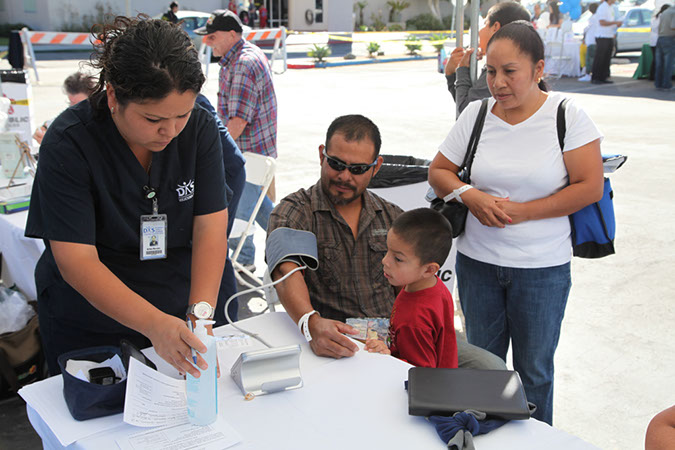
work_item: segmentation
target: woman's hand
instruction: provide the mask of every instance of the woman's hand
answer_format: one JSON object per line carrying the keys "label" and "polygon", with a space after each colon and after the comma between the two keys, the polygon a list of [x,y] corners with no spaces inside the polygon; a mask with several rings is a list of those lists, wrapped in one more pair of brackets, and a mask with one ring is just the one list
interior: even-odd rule
{"label": "woman's hand", "polygon": [[[199,377],[201,372],[191,363],[192,359],[192,347],[198,352],[204,353],[207,350],[205,346],[188,328],[185,321],[173,316],[161,313],[148,328],[146,335],[151,341],[156,352],[159,356],[170,364],[182,374],[189,373],[195,377]],[[201,356],[197,355],[197,365],[203,370],[207,368],[207,364]]]}
{"label": "woman's hand", "polygon": [[465,50],[461,47],[456,47],[451,53],[447,63],[445,67],[445,76],[449,76],[455,73],[458,66],[464,54]]}
{"label": "woman's hand", "polygon": [[[469,67],[470,65],[470,60],[471,56],[474,52],[475,49],[471,48],[467,48],[463,53],[462,57],[459,63],[460,68],[461,67]],[[479,47],[478,50],[476,54],[476,58],[477,60],[481,60],[483,56],[483,52]]]}
{"label": "woman's hand", "polygon": [[[197,318],[193,314],[189,314],[185,322],[190,321],[192,326],[188,324],[188,328],[194,330],[196,326],[196,322]],[[207,334],[211,336],[215,336],[213,332],[213,325],[208,325],[204,328],[206,328]],[[220,369],[217,355],[216,351],[217,371],[217,377],[220,378]],[[196,353],[197,362],[203,358],[197,353]],[[201,365],[198,367],[202,367]]]}
{"label": "woman's hand", "polygon": [[475,188],[468,190],[461,195],[462,200],[472,213],[482,224],[486,226],[504,228],[506,224],[512,223],[512,220],[506,212],[500,207],[501,203],[510,201],[509,199],[497,197],[487,194]]}
{"label": "woman's hand", "polygon": [[527,209],[525,204],[516,202],[508,201],[497,202],[497,206],[512,220],[507,224],[513,225],[527,221],[531,220],[527,213]]}

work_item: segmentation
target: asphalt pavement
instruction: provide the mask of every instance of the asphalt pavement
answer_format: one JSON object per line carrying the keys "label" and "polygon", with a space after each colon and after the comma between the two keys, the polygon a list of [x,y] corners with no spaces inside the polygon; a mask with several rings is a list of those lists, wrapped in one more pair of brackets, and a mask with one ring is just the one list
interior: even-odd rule
{"label": "asphalt pavement", "polygon": [[[550,80],[553,89],[569,93],[590,115],[604,134],[603,152],[628,155],[628,163],[611,176],[617,220],[616,255],[599,260],[572,260],[573,284],[556,359],[554,426],[605,449],[641,449],[647,424],[656,413],[675,404],[675,343],[673,339],[675,276],[675,238],[672,232],[675,215],[672,207],[675,191],[670,178],[675,168],[675,92],[657,92],[649,81],[630,79],[637,62],[635,55],[614,61],[612,85],[597,86],[571,79]],[[319,145],[323,142],[328,125],[336,116],[353,112],[367,115],[381,128],[384,154],[410,155],[431,160],[455,121],[454,104],[446,88],[445,78],[435,71],[435,60],[290,71],[273,76],[279,105],[277,191],[279,198],[315,183],[319,175]],[[36,125],[52,118],[67,106],[61,90],[62,79],[79,68],[77,60],[37,61],[41,82],[33,86]],[[12,422],[1,420],[0,448],[33,448],[29,430],[25,432],[27,447],[5,440]],[[218,65],[212,64],[204,93],[215,103]],[[20,421],[20,403],[7,413]],[[0,68],[7,68],[7,61],[2,61]],[[259,232],[255,240],[263,242]]]}

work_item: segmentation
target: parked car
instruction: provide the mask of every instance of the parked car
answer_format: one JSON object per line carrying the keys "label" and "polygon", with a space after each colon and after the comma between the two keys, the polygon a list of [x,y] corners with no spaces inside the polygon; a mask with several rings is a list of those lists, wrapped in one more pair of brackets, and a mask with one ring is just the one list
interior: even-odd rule
{"label": "parked car", "polygon": [[651,21],[653,11],[642,7],[635,7],[627,10],[624,17],[622,26],[618,28],[617,32],[616,47],[616,52],[640,51],[643,45],[650,43]]}
{"label": "parked car", "polygon": [[[640,51],[644,43],[649,43],[650,38],[652,10],[642,7],[628,7],[620,6],[618,9],[618,16],[623,19],[623,25],[617,29],[615,53],[635,51]],[[589,11],[585,11],[573,25],[573,31],[575,35],[581,38],[590,18],[593,14]]]}
{"label": "parked car", "polygon": [[[203,36],[194,34],[194,30],[204,26],[211,15],[210,13],[188,10],[178,10],[176,15],[182,28],[186,31],[192,40],[196,48],[199,49],[201,45]],[[243,30],[246,32],[251,30],[250,26],[243,25]],[[163,14],[164,13],[152,17],[156,19],[161,19]]]}

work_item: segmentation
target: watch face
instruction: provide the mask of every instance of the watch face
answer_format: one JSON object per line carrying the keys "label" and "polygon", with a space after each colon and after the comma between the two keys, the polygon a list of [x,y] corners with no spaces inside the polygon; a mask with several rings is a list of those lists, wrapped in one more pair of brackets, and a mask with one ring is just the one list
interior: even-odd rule
{"label": "watch face", "polygon": [[211,316],[213,308],[209,304],[205,302],[200,302],[194,305],[194,315],[199,319],[209,319]]}

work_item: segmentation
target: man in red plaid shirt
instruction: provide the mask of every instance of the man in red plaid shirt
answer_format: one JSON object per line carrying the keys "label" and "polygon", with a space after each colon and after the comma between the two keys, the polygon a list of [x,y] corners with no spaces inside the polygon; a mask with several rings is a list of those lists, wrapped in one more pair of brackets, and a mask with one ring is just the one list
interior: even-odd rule
{"label": "man in red plaid shirt", "polygon": [[[211,47],[215,56],[221,57],[220,66],[217,113],[242,151],[277,157],[276,143],[277,105],[270,69],[266,55],[256,46],[241,37],[243,29],[239,16],[228,10],[216,10],[211,16],[204,27],[194,30],[196,34],[204,35],[203,42]],[[246,183],[235,217],[248,222],[261,191],[259,186]],[[273,207],[274,190],[272,185],[266,198],[256,217],[256,222],[266,231],[269,215]],[[255,250],[251,234],[246,240],[238,261],[250,270],[254,270]],[[239,242],[237,238],[229,240],[233,248]]]}

